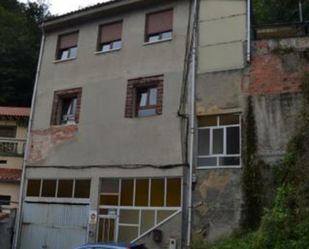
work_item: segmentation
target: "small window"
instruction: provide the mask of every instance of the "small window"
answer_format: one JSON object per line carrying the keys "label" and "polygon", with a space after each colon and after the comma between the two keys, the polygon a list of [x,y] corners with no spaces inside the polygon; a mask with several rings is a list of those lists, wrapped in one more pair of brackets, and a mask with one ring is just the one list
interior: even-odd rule
{"label": "small window", "polygon": [[0,206],[3,205],[3,206],[6,205],[10,205],[11,201],[11,196],[7,195],[0,195]]}
{"label": "small window", "polygon": [[0,126],[0,137],[4,137],[15,138],[16,136],[16,126]]}
{"label": "small window", "polygon": [[74,32],[74,33],[67,34],[59,36],[58,41],[58,45],[56,59],[59,60],[65,60],[75,58],[77,57],[77,46],[78,36],[78,32]]}
{"label": "small window", "polygon": [[237,114],[233,114],[229,115],[211,116],[206,116],[199,118],[198,122],[199,126],[198,131],[198,166],[202,168],[205,167],[228,167],[239,166],[241,165],[240,158],[240,116]]}
{"label": "small window", "polygon": [[161,77],[153,77],[147,78],[142,79],[132,80],[128,82],[127,91],[127,100],[126,104],[125,117],[129,118],[138,117],[153,116],[162,114],[163,89],[163,81]]}
{"label": "small window", "polygon": [[173,32],[173,10],[167,10],[159,12],[148,14],[147,16],[146,33],[145,38],[145,42],[155,42],[163,40],[168,40],[172,38]]}
{"label": "small window", "polygon": [[60,91],[55,92],[54,97],[54,101],[52,114],[51,121],[51,125],[63,125],[74,124],[78,123],[79,119],[79,115],[81,96],[81,89],[79,88],[75,89]]}
{"label": "small window", "polygon": [[114,23],[100,26],[99,33],[99,39],[97,51],[107,52],[108,51],[120,49],[122,46],[122,22],[118,22]]}

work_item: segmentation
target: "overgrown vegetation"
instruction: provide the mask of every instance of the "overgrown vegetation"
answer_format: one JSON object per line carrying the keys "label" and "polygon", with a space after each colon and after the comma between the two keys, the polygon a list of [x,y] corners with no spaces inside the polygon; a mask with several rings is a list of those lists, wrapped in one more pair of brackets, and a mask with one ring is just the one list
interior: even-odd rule
{"label": "overgrown vegetation", "polygon": [[[253,12],[254,24],[258,25],[261,24],[283,23],[286,22],[300,22],[300,15],[299,0],[253,0]],[[309,21],[309,0],[302,0],[302,10],[303,20]]]}
{"label": "overgrown vegetation", "polygon": [[298,129],[297,134],[293,137],[289,143],[285,157],[279,165],[274,168],[275,172],[275,180],[277,186],[276,196],[272,208],[264,211],[261,223],[257,230],[241,237],[233,236],[235,237],[227,239],[207,247],[197,247],[194,249],[200,249],[204,248],[211,249],[305,249],[309,248],[309,73],[307,73],[304,78],[302,86],[303,90],[303,100],[301,112],[300,128]]}
{"label": "overgrown vegetation", "polygon": [[262,214],[262,198],[263,188],[261,172],[261,167],[263,166],[263,162],[256,156],[257,150],[257,144],[256,125],[253,110],[251,97],[248,100],[246,124],[246,131],[244,135],[246,145],[244,149],[244,154],[245,156],[244,161],[243,180],[243,184],[244,195],[246,206],[246,220],[244,220],[242,225],[247,229],[255,229],[259,226]]}

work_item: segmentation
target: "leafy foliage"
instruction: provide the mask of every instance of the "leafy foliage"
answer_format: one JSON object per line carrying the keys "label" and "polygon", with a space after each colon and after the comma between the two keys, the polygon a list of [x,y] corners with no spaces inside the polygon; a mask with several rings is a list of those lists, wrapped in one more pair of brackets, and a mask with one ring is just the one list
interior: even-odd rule
{"label": "leafy foliage", "polygon": [[[254,18],[255,24],[267,24],[285,22],[296,22],[300,21],[299,1],[297,0],[253,0],[253,8]],[[305,0],[302,0],[303,11],[303,16],[304,20],[309,20],[309,1]]]}
{"label": "leafy foliage", "polygon": [[244,151],[245,158],[244,158],[243,181],[244,196],[246,205],[246,219],[244,222],[243,227],[247,229],[257,229],[260,223],[261,218],[262,214],[262,204],[263,188],[261,170],[265,163],[256,156],[257,148],[256,124],[254,115],[253,110],[251,98],[249,98],[248,101],[247,111],[245,141],[246,145]]}
{"label": "leafy foliage", "polygon": [[48,11],[48,6],[42,2],[36,2],[24,4],[20,3],[16,0],[0,0],[0,7],[0,63],[0,105],[25,106],[29,106],[31,101],[32,92],[35,76],[37,62],[40,46],[41,33],[40,24],[45,17],[51,15]]}

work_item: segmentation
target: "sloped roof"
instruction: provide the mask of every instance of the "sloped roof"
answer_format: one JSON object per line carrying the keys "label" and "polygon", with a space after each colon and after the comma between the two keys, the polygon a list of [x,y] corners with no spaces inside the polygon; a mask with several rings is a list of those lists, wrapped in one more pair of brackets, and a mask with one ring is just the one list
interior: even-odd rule
{"label": "sloped roof", "polygon": [[20,169],[12,169],[4,168],[0,168],[0,181],[20,181],[21,177],[22,170]]}
{"label": "sloped roof", "polygon": [[8,107],[0,106],[0,116],[4,116],[19,117],[29,117],[30,115],[30,108],[24,107]]}
{"label": "sloped roof", "polygon": [[130,10],[136,10],[138,7],[150,5],[156,3],[169,1],[167,0],[111,0],[106,2],[102,2],[91,6],[86,7],[82,9],[70,12],[59,16],[55,16],[47,19],[43,22],[43,26],[45,31],[50,31],[64,28],[65,27],[71,27],[79,24],[83,22],[88,22],[88,21],[121,13]]}

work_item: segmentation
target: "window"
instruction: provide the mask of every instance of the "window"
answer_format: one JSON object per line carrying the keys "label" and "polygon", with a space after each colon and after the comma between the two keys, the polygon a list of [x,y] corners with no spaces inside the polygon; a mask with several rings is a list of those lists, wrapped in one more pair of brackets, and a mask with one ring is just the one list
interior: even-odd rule
{"label": "window", "polygon": [[141,117],[148,116],[161,115],[162,114],[163,90],[163,77],[157,76],[159,77],[152,77],[133,80],[129,80],[127,87],[127,94],[125,116],[126,118]]}
{"label": "window", "polygon": [[3,205],[10,205],[11,201],[11,196],[5,195],[0,195],[0,206]]}
{"label": "window", "polygon": [[0,126],[0,137],[4,137],[15,138],[16,136],[16,126]]}
{"label": "window", "polygon": [[77,89],[73,89],[57,91],[54,94],[54,100],[51,121],[51,125],[58,125],[75,124],[79,122],[79,118],[81,99],[81,95],[82,91],[81,88],[75,88]]}
{"label": "window", "polygon": [[181,212],[182,182],[180,177],[166,178],[153,179],[149,178],[134,178],[118,179],[112,178],[102,179],[101,183],[100,200],[98,242],[117,242],[129,243],[136,240],[155,227],[166,221],[174,215]]}
{"label": "window", "polygon": [[58,38],[58,42],[56,58],[58,60],[65,60],[69,59],[76,58],[77,54],[77,46],[78,36],[78,32],[74,32],[74,33],[67,34],[59,36]]}
{"label": "window", "polygon": [[151,13],[147,15],[146,32],[145,38],[145,42],[155,42],[163,40],[168,40],[172,38],[173,28],[173,11],[171,8],[170,10],[160,11],[162,12]]}
{"label": "window", "polygon": [[108,51],[120,49],[122,46],[122,22],[118,22],[114,23],[100,26],[99,31],[99,38],[97,51],[107,52]]}
{"label": "window", "polygon": [[27,184],[27,188],[26,197],[34,197],[67,198],[78,198],[76,199],[84,198],[86,199],[90,197],[90,186],[91,180],[69,179],[42,179],[44,180],[36,179],[29,179]]}
{"label": "window", "polygon": [[198,121],[198,168],[217,167],[238,167],[241,165],[240,152],[240,116],[237,114],[230,115],[210,116],[200,117]]}

